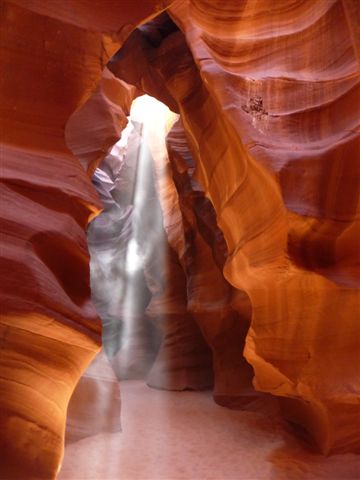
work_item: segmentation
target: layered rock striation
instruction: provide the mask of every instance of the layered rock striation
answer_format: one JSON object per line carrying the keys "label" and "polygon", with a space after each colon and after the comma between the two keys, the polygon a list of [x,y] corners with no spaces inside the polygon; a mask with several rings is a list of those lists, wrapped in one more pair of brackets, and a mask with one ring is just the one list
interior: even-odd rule
{"label": "layered rock striation", "polygon": [[[162,177],[179,206],[175,217],[161,201],[171,275],[164,275],[149,264],[147,279],[152,298],[148,314],[158,315],[170,297],[178,307],[178,327],[187,331],[176,344],[178,328],[169,332],[165,358],[171,358],[178,345],[183,359],[194,352],[185,350],[195,337],[208,363],[211,348],[215,375],[215,398],[228,406],[249,394],[252,375],[254,388],[280,398],[285,418],[303,427],[324,453],[359,451],[360,391],[358,368],[360,345],[359,328],[359,103],[359,15],[356,0],[249,2],[211,0],[119,2],[80,1],[53,2],[9,0],[1,2],[1,56],[4,72],[1,84],[1,174],[2,178],[1,249],[2,288],[0,380],[1,474],[5,478],[55,478],[61,462],[67,405],[78,379],[101,346],[101,323],[90,300],[89,259],[85,234],[88,221],[100,212],[101,205],[89,178],[124,128],[130,103],[141,91],[154,95],[180,114],[182,123],[175,126],[167,139],[173,184],[168,174]],[[199,386],[209,369],[189,381],[184,364],[182,387]],[[170,368],[162,380],[155,368],[157,386],[174,388]],[[118,49],[108,67],[122,81],[116,80],[104,66]],[[166,294],[155,285],[166,278]],[[166,218],[176,218],[177,225],[166,224]],[[171,322],[164,324],[165,337]]]}
{"label": "layered rock striation", "polygon": [[[121,34],[113,42],[111,35],[124,27],[131,31],[139,21],[161,9],[159,2],[148,2],[134,8],[123,9],[118,3],[113,5],[120,17],[110,10],[104,11],[102,2],[58,2],[50,4],[35,1],[21,2],[1,2],[1,29],[0,33],[2,70],[1,89],[1,295],[0,418],[1,440],[0,450],[1,478],[54,478],[61,465],[67,407],[75,386],[84,370],[101,347],[101,324],[90,298],[89,259],[85,232],[88,221],[100,212],[101,205],[88,176],[73,152],[86,162],[100,161],[109,146],[118,138],[125,117],[119,110],[126,102],[126,93],[119,102],[117,92],[122,86],[105,75],[101,82],[104,65],[121,43]],[[101,119],[102,127],[83,143],[77,138],[81,128],[74,117],[68,126],[67,121],[101,84],[96,97],[85,118]]]}
{"label": "layered rock striation", "polygon": [[224,273],[228,282],[248,297],[251,305],[251,323],[243,354],[254,369],[254,385],[256,389],[278,395],[284,408],[285,417],[304,428],[324,452],[359,450],[359,438],[356,426],[359,421],[359,377],[355,367],[359,357],[358,314],[359,310],[358,269],[359,147],[359,87],[358,38],[352,2],[293,3],[279,2],[269,10],[266,2],[241,4],[232,1],[221,7],[217,2],[174,2],[170,14],[181,30],[167,35],[159,45],[142,48],[143,71],[126,69],[126,54],[110,66],[115,75],[128,70],[135,80],[146,85],[154,70],[178,105],[189,143],[197,168],[197,177],[215,208],[218,224],[224,235],[228,252]]}

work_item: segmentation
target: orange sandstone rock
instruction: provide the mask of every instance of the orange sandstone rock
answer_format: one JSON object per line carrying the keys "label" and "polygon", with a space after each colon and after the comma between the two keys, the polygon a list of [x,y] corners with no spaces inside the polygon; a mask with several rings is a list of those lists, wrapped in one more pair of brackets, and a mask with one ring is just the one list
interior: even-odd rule
{"label": "orange sandstone rock", "polygon": [[[2,478],[35,479],[55,477],[61,463],[67,405],[75,386],[86,367],[99,349],[101,342],[100,321],[90,300],[89,261],[85,233],[88,221],[101,210],[101,205],[85,171],[70,150],[80,145],[83,153],[95,152],[84,159],[91,162],[102,159],[99,147],[103,154],[119,133],[123,118],[117,119],[109,106],[116,93],[118,82],[107,77],[102,82],[98,96],[98,114],[111,118],[112,123],[87,150],[70,127],[65,130],[67,122],[76,109],[86,101],[100,82],[104,66],[121,41],[121,35],[112,42],[110,35],[121,30],[124,39],[140,20],[156,13],[160,7],[158,2],[148,2],[125,11],[124,15],[116,15],[110,10],[103,15],[103,4],[89,2],[47,3],[28,0],[24,2],[1,2],[1,28],[0,32],[2,73],[1,88],[1,283],[0,428],[1,432],[0,459]],[[124,9],[116,2],[117,14]]]}
{"label": "orange sandstone rock", "polygon": [[[193,0],[188,2],[176,2],[168,11],[185,35],[186,43],[181,32],[173,32],[154,48],[144,49],[137,70],[143,84],[151,73],[146,61],[178,104],[190,147],[196,162],[197,177],[215,208],[218,223],[226,241],[228,254],[224,269],[226,279],[250,299],[252,312],[244,353],[254,370],[255,389],[271,393],[283,399],[285,417],[305,428],[323,451],[358,451],[360,447],[357,425],[360,421],[358,364],[360,344],[358,324],[359,310],[358,214],[359,204],[359,88],[358,37],[353,2],[278,2],[269,10],[267,2],[226,2]],[[116,73],[121,68],[112,64],[111,69]]]}
{"label": "orange sandstone rock", "polygon": [[[355,19],[349,20],[342,2],[296,3],[288,10],[285,2],[279,2],[269,13],[265,4],[249,4],[234,15],[231,3],[222,9],[219,22],[210,23],[208,18],[220,12],[216,2],[193,1],[187,12],[184,5],[174,9],[174,15],[184,30],[210,100],[193,110],[190,102],[184,100],[185,120],[197,141],[203,181],[213,202],[228,245],[229,257],[224,272],[230,283],[248,293],[252,306],[252,320],[246,343],[245,356],[254,367],[256,388],[284,398],[284,416],[306,428],[324,452],[359,450],[360,441],[356,425],[360,422],[359,396],[360,392],[359,376],[354,366],[359,360],[360,338],[358,334],[359,302],[359,277],[356,271],[357,256],[351,246],[358,243],[359,237],[357,232],[359,199],[358,172],[360,156],[359,139],[359,64],[355,54],[357,45],[349,27]],[[217,119],[201,132],[194,132],[194,116],[205,115],[212,105]],[[225,150],[214,150],[221,144],[220,136],[227,138]],[[350,267],[349,276],[343,266],[344,258]],[[310,217],[315,217],[312,230],[308,228]],[[348,243],[341,242],[346,234]]]}
{"label": "orange sandstone rock", "polygon": [[[70,1],[11,0],[1,3],[1,58],[3,69],[1,92],[2,246],[1,250],[2,286],[0,386],[1,465],[6,478],[54,478],[61,462],[66,410],[70,396],[83,371],[100,347],[100,322],[90,300],[88,260],[85,230],[88,221],[102,208],[80,160],[90,174],[125,125],[124,114],[132,96],[144,90],[160,98],[181,115],[198,180],[215,210],[217,224],[225,237],[226,249],[222,265],[220,251],[207,243],[201,213],[191,212],[193,204],[182,199],[182,232],[194,234],[194,242],[170,243],[168,262],[176,282],[153,298],[153,312],[176,305],[175,319],[187,318],[183,347],[189,347],[201,330],[213,351],[219,397],[237,397],[229,371],[232,359],[237,357],[236,381],[245,359],[227,353],[228,341],[246,334],[245,319],[251,317],[243,354],[254,370],[254,387],[281,398],[285,417],[304,427],[324,452],[359,451],[360,396],[359,357],[359,146],[359,34],[357,0],[296,1],[282,0],[274,3],[203,0],[168,2],[110,2],[110,9],[103,9],[103,2],[86,0]],[[166,8],[181,32],[173,28],[166,15],[134,33],[108,67],[135,90],[102,73],[106,63],[139,22],[150,19]],[[84,130],[84,118],[102,119],[102,126],[93,125],[89,136]],[[212,302],[219,302],[222,315],[211,316]],[[221,291],[201,287],[210,277]],[[174,133],[169,138],[170,158],[174,156]],[[226,283],[217,267],[223,268]]]}

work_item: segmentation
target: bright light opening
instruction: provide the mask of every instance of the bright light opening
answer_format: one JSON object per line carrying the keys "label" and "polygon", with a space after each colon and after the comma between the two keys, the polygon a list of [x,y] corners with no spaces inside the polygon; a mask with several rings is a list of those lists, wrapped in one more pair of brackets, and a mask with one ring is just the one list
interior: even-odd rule
{"label": "bright light opening", "polygon": [[143,266],[143,257],[141,254],[138,242],[135,238],[131,238],[128,245],[127,249],[126,264],[126,269],[127,273],[132,274],[140,270]]}

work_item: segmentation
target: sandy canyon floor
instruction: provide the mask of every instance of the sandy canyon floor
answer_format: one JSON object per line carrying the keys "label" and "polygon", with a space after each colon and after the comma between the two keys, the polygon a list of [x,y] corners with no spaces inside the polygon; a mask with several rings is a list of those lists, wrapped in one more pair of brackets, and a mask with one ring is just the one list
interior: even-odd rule
{"label": "sandy canyon floor", "polygon": [[324,479],[337,480],[360,479],[360,456],[349,454],[326,457],[312,453],[292,436],[284,424],[275,416],[267,416],[255,411],[235,411],[223,408],[214,403],[209,392],[170,392],[151,389],[140,381],[125,381],[121,383],[122,395],[122,421],[123,429],[121,433],[96,435],[67,445],[63,466],[57,480],[250,480],[311,480]]}

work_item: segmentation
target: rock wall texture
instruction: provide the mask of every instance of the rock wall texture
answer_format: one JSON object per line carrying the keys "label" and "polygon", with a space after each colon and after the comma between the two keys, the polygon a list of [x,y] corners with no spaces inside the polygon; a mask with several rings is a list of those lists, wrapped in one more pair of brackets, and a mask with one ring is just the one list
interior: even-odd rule
{"label": "rock wall texture", "polygon": [[[67,404],[80,376],[101,346],[101,325],[90,299],[89,261],[85,232],[88,221],[100,212],[101,205],[89,177],[120,134],[132,99],[142,91],[155,96],[181,115],[182,123],[175,126],[167,140],[174,184],[169,189],[177,199],[179,227],[166,228],[166,203],[161,204],[172,266],[165,297],[157,296],[150,267],[147,276],[152,296],[149,313],[165,308],[163,299],[175,296],[179,326],[190,325],[184,347],[201,331],[213,354],[216,401],[229,405],[252,392],[250,377],[256,390],[280,397],[285,417],[305,428],[323,452],[359,451],[360,396],[359,357],[359,193],[360,171],[359,108],[360,16],[356,0],[217,1],[211,0],[118,2],[82,0],[44,2],[40,0],[1,1],[1,181],[1,268],[0,453],[3,478],[54,478],[61,464]],[[176,328],[168,336],[176,350]],[[184,359],[189,353],[180,347]]]}
{"label": "rock wall texture", "polygon": [[[189,90],[182,96],[185,124],[189,124],[203,169],[199,175],[215,207],[219,225],[224,233],[230,255],[223,270],[230,283],[248,294],[252,309],[251,325],[246,339],[245,356],[254,369],[254,388],[283,397],[286,417],[304,426],[324,452],[360,449],[359,438],[355,425],[359,420],[359,378],[354,367],[359,358],[358,314],[359,310],[359,255],[352,249],[359,241],[359,65],[356,53],[358,44],[349,27],[356,18],[349,18],[346,2],[319,2],[295,3],[290,11],[287,2],[278,2],[269,14],[266,2],[255,5],[251,2],[234,16],[232,5],[221,9],[219,22],[215,28],[209,25],[208,16],[219,14],[216,4],[209,6],[207,2],[194,2],[187,11],[192,21],[186,21],[186,8],[174,9],[174,14],[183,28],[201,76],[208,99],[195,109]],[[203,130],[196,130],[201,118]]]}
{"label": "rock wall texture", "polygon": [[134,48],[134,35],[108,67],[131,83],[147,85],[153,73],[164,82],[167,91],[177,103],[196,165],[196,176],[215,209],[219,226],[224,235],[228,254],[224,267],[225,279],[250,300],[251,324],[247,334],[244,355],[254,368],[254,388],[280,397],[285,417],[304,428],[324,452],[359,450],[359,438],[356,426],[359,422],[359,378],[356,368],[359,358],[359,257],[357,245],[359,240],[359,81],[357,10],[354,2],[278,2],[270,8],[267,2],[227,2],[225,6],[214,1],[174,2],[169,12],[181,31],[170,31],[157,46],[148,31],[141,36],[142,52],[135,72],[127,60],[129,49]]}
{"label": "rock wall texture", "polygon": [[[227,256],[226,242],[217,224],[215,212],[211,203],[205,196],[203,188],[195,178],[195,163],[187,145],[185,132],[180,119],[172,129],[167,138],[170,168],[172,179],[168,179],[166,185],[172,185],[177,194],[184,242],[182,252],[177,245],[177,251],[181,259],[187,280],[187,301],[188,309],[195,319],[212,351],[214,376],[214,387],[213,394],[216,401],[221,404],[233,407],[242,405],[248,398],[256,395],[251,383],[253,371],[242,355],[245,338],[250,322],[251,308],[247,295],[231,286],[224,277],[222,272]],[[174,249],[180,236],[173,231]],[[169,212],[166,217],[171,227],[172,216]]]}
{"label": "rock wall texture", "polygon": [[[160,2],[146,2],[134,8],[133,1],[124,6],[115,1],[104,10],[102,2],[48,2],[31,1],[1,2],[1,29],[0,33],[2,74],[1,85],[1,282],[0,431],[1,478],[54,478],[61,464],[67,406],[71,395],[83,371],[99,349],[101,342],[101,325],[90,298],[89,261],[85,232],[88,220],[100,211],[101,205],[88,176],[73,152],[93,170],[92,162],[99,161],[109,145],[114,143],[124,123],[124,115],[119,110],[123,104],[126,112],[128,92],[118,101],[118,90],[124,86],[102,73],[110,56],[121,44],[122,29],[131,31],[139,21],[161,9]],[[95,90],[95,97],[86,114],[87,126],[74,113]],[[87,130],[85,139],[79,140],[80,129]],[[110,36],[119,31],[115,42]],[[94,131],[89,132],[89,124],[93,125]],[[95,120],[100,118],[101,126]]]}

